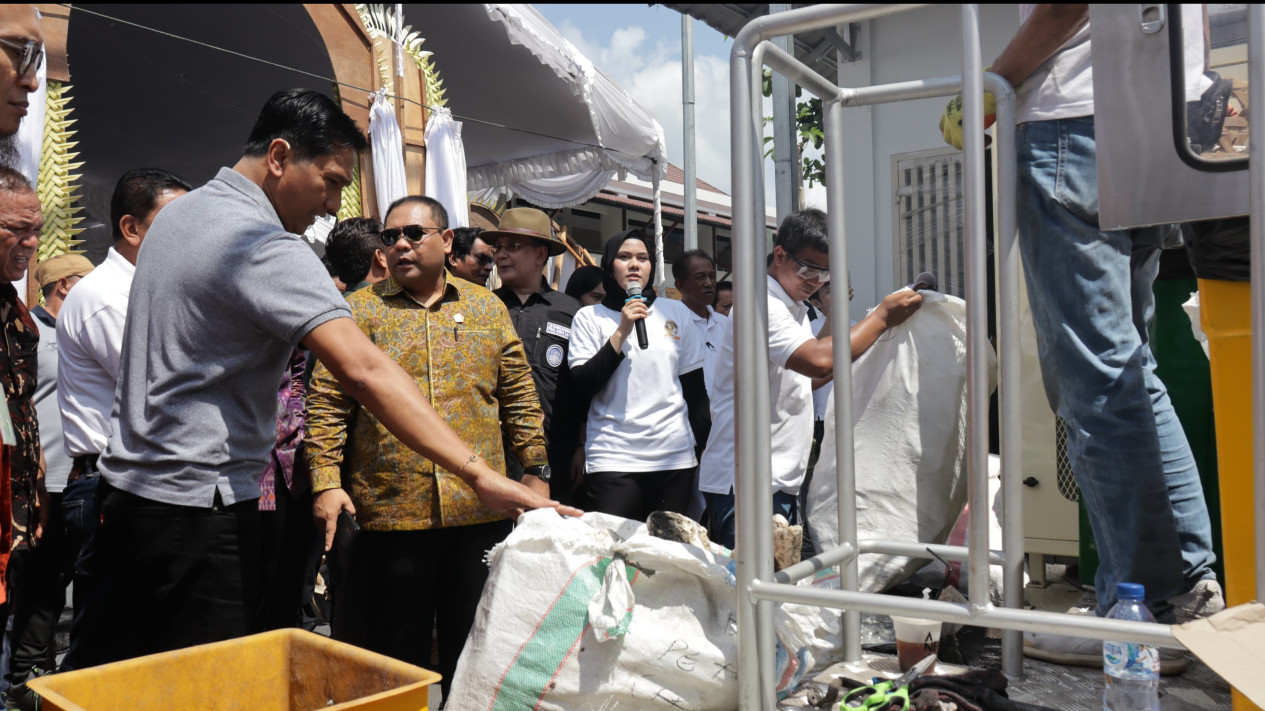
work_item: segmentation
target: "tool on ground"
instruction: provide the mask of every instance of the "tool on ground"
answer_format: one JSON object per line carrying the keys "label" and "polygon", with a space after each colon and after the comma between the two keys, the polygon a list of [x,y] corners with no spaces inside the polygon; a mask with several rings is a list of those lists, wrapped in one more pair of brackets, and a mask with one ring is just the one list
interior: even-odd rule
{"label": "tool on ground", "polygon": [[894,680],[887,680],[853,690],[846,695],[840,706],[841,711],[852,709],[863,709],[867,711],[910,711],[909,684],[920,676],[935,663],[937,657],[933,653],[922,660],[904,674]]}

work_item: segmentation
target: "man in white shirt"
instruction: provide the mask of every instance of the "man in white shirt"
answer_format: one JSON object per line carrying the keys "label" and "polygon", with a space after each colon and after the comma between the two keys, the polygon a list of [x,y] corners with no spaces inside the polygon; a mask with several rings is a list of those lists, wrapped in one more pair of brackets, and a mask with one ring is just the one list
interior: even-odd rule
{"label": "man in white shirt", "polygon": [[[126,172],[117,183],[111,199],[111,216],[114,244],[102,264],[78,282],[61,307],[56,326],[57,341],[60,354],[56,394],[61,412],[65,454],[73,461],[60,505],[67,524],[66,549],[82,557],[93,537],[97,520],[94,497],[99,478],[97,460],[108,439],[129,296],[137,255],[151,223],[164,205],[191,190],[191,186],[179,177],[158,169],[139,169]],[[75,616],[79,616],[81,605],[80,585],[75,586],[74,600]]]}
{"label": "man in white shirt", "polygon": [[676,288],[681,293],[681,300],[689,309],[692,314],[692,323],[702,335],[705,350],[704,379],[709,396],[712,391],[712,378],[716,361],[728,321],[726,316],[715,311],[712,305],[715,298],[716,282],[716,269],[712,257],[702,250],[696,249],[685,252],[673,263],[672,270]]}
{"label": "man in white shirt", "polygon": [[[826,322],[814,337],[804,301],[830,280],[826,213],[810,208],[788,215],[779,226],[767,278],[772,467],[774,510],[794,523],[797,517],[797,497],[807,469],[812,442],[814,412],[812,391],[831,379],[834,368],[830,322]],[[706,497],[711,538],[725,546],[734,546],[734,518],[735,427],[733,327],[731,319],[716,362],[711,400],[712,428],[700,467],[700,489]],[[900,291],[885,298],[876,309],[851,329],[853,360],[869,348],[886,328],[901,323],[920,306],[922,297],[911,291]]]}

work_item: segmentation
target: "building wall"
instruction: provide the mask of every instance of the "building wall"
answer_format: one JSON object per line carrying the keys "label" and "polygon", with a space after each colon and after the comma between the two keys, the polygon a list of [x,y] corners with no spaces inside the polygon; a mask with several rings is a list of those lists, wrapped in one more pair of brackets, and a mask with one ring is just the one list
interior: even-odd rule
{"label": "building wall", "polygon": [[[948,99],[933,99],[848,109],[845,118],[845,203],[847,207],[848,252],[852,282],[856,295],[851,308],[852,318],[860,318],[884,295],[903,285],[895,285],[893,208],[891,156],[898,154],[944,147],[937,123]],[[862,55],[860,61],[842,64],[839,77],[841,86],[865,86],[957,74],[961,65],[961,26],[958,6],[934,6],[863,23],[858,42]],[[1017,4],[982,5],[983,64],[989,65],[1019,27],[1019,13]]]}

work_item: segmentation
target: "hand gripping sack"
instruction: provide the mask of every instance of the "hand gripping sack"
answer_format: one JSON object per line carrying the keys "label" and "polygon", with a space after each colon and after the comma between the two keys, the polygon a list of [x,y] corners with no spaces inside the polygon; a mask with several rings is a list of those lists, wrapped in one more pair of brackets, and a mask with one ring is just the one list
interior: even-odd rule
{"label": "hand gripping sack", "polygon": [[[687,708],[731,711],[738,707],[736,599],[731,563],[724,548],[713,545],[711,550],[651,537],[642,523],[597,513],[566,519],[549,510],[525,514],[512,534],[487,556],[491,568],[473,627],[453,679],[448,711],[543,709]],[[834,619],[790,605],[777,619],[779,688],[791,689],[809,670],[829,662],[830,650],[838,648],[838,630]]]}
{"label": "hand gripping sack", "polygon": [[[967,431],[965,302],[955,297],[924,291],[922,308],[902,324],[889,330],[853,365],[853,402],[858,540],[877,539],[927,543],[946,543],[966,503],[966,435]],[[806,516],[818,552],[839,546],[836,483],[835,417],[832,397],[826,416],[822,447],[806,497]],[[881,592],[903,581],[924,563],[908,557],[868,554],[859,557],[859,582],[861,591]],[[988,348],[989,392],[996,387],[996,357]]]}

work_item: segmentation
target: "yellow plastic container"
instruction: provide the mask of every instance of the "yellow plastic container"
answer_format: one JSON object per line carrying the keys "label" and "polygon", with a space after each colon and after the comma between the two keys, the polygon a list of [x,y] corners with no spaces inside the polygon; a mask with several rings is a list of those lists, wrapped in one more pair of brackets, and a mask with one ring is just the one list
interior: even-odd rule
{"label": "yellow plastic container", "polygon": [[[1227,604],[1231,606],[1255,600],[1255,571],[1253,473],[1253,430],[1250,308],[1250,283],[1199,279],[1201,325],[1209,340],[1221,506],[1221,517]],[[1260,710],[1236,690],[1233,694],[1234,711]]]}
{"label": "yellow plastic container", "polygon": [[287,629],[216,643],[208,644],[30,680],[28,686],[43,698],[43,708],[50,711],[166,711],[190,709],[201,711],[313,711],[320,710],[426,711],[430,685],[441,680],[439,674],[303,630]]}

